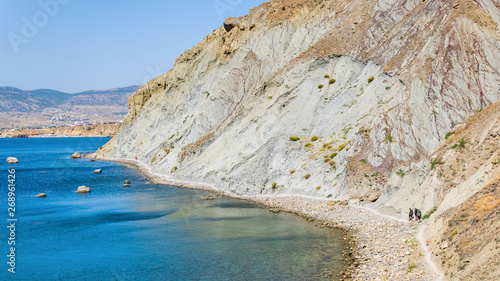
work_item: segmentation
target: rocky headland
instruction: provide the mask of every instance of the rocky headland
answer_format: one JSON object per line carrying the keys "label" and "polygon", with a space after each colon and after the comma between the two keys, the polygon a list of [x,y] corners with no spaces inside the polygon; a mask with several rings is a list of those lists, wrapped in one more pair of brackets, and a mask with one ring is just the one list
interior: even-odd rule
{"label": "rocky headland", "polygon": [[97,125],[75,126],[58,127],[41,129],[8,130],[0,132],[0,137],[7,138],[39,137],[109,137],[114,136],[117,134],[120,124],[99,124]]}

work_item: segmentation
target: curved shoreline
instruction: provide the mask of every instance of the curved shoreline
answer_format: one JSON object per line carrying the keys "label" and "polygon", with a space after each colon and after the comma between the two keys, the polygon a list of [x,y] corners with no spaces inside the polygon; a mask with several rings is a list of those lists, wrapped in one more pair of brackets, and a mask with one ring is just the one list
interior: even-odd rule
{"label": "curved shoreline", "polygon": [[[384,279],[411,280],[435,280],[439,277],[427,261],[425,252],[420,245],[417,233],[418,229],[416,223],[403,221],[387,216],[381,215],[365,206],[332,204],[332,200],[301,195],[276,195],[242,196],[223,191],[210,184],[172,180],[161,174],[155,173],[145,164],[137,160],[99,157],[86,155],[86,158],[103,161],[117,162],[130,165],[149,178],[149,181],[154,183],[179,187],[209,191],[221,195],[237,199],[248,200],[276,212],[282,211],[295,214],[310,221],[318,221],[314,226],[335,228],[341,230],[348,246],[348,251],[342,253],[344,257],[343,261],[347,268],[346,272],[342,272],[336,277],[348,280]],[[326,274],[324,278],[330,278]]]}

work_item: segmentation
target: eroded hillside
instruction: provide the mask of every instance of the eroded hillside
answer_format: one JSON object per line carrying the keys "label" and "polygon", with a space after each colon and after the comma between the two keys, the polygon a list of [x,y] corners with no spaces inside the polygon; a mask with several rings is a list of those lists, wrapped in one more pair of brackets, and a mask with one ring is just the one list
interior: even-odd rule
{"label": "eroded hillside", "polygon": [[391,175],[386,188],[377,203],[383,207],[395,210],[405,210],[409,207],[421,207],[424,213],[435,212],[431,215],[425,235],[436,260],[448,277],[454,280],[498,280],[500,259],[500,241],[499,236],[500,226],[498,219],[500,212],[499,184],[500,176],[500,103],[496,103],[483,110],[448,132],[442,144],[418,163],[401,167]]}
{"label": "eroded hillside", "polygon": [[[142,87],[129,99],[130,111],[118,135],[98,154],[131,159],[135,156],[158,172],[168,174],[177,179],[208,182],[225,190],[239,194],[290,193],[320,196],[375,198],[385,189],[387,178],[394,168],[420,159],[437,146],[451,128],[487,105],[499,100],[499,68],[500,61],[498,23],[500,17],[498,1],[358,1],[271,1],[251,10],[248,15],[238,19],[231,19],[177,59],[175,67]],[[294,135],[299,141],[290,141]]]}

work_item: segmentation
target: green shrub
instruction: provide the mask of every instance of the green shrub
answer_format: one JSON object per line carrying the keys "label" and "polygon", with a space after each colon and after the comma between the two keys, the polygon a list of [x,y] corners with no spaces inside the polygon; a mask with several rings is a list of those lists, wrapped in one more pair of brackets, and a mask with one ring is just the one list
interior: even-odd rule
{"label": "green shrub", "polygon": [[390,90],[391,87],[387,87],[384,89],[389,90]]}
{"label": "green shrub", "polygon": [[286,10],[286,7],[284,6],[283,5],[282,10]]}
{"label": "green shrub", "polygon": [[372,83],[370,82],[374,81],[375,78],[373,77],[369,77],[368,79],[368,83]]}
{"label": "green shrub", "polygon": [[454,144],[451,148],[456,150],[460,150],[464,149],[467,143],[469,143],[469,141],[464,139],[463,137],[462,139],[458,140],[456,144]]}
{"label": "green shrub", "polygon": [[337,156],[337,153],[332,153],[329,157],[329,158],[333,158]]}
{"label": "green shrub", "polygon": [[310,174],[306,174],[304,177],[305,179],[309,179],[311,175]]}
{"label": "green shrub", "polygon": [[430,210],[428,214],[425,215],[421,218],[424,220],[430,218],[430,217],[437,209],[436,205],[435,207],[434,207]]}
{"label": "green shrub", "polygon": [[333,160],[330,160],[329,163],[332,167],[334,165],[337,163]]}
{"label": "green shrub", "polygon": [[328,79],[330,77],[327,73],[325,76],[324,74],[324,78]]}
{"label": "green shrub", "polygon": [[171,171],[171,173],[173,173],[177,170],[177,166],[174,166]]}
{"label": "green shrub", "polygon": [[409,258],[408,261],[409,265],[408,263],[408,267],[407,271],[409,272],[412,272],[413,268],[414,270],[415,264],[414,262],[410,262]]}
{"label": "green shrub", "polygon": [[329,82],[329,84],[334,84],[336,81],[336,79],[330,79]]}
{"label": "green shrub", "polygon": [[317,186],[316,189],[318,192],[321,188],[321,186]]}
{"label": "green shrub", "polygon": [[313,144],[312,143],[309,143],[305,144],[305,147],[313,147]]}
{"label": "green shrub", "polygon": [[317,136],[313,136],[311,139],[312,142],[313,140],[313,142],[319,139],[318,138]]}
{"label": "green shrub", "polygon": [[338,147],[338,151],[342,151],[347,145],[348,143],[348,142],[341,145]]}
{"label": "green shrub", "polygon": [[367,162],[367,160],[365,159],[360,159],[359,161],[366,164]]}
{"label": "green shrub", "polygon": [[274,189],[278,187],[277,182],[273,182],[272,185],[273,190]]}
{"label": "green shrub", "polygon": [[438,166],[444,163],[444,161],[443,163],[440,157],[435,157],[437,158],[432,159],[431,164],[431,170],[435,170],[437,166]]}
{"label": "green shrub", "polygon": [[451,131],[449,132],[445,135],[445,139],[448,139],[451,135],[455,134],[455,131]]}
{"label": "green shrub", "polygon": [[295,172],[295,170],[290,170],[290,174],[294,174]]}
{"label": "green shrub", "polygon": [[385,143],[390,142],[394,142],[393,137],[391,135],[387,135],[384,140],[384,142],[387,142]]}
{"label": "green shrub", "polygon": [[329,194],[328,193],[327,198],[331,198],[333,195],[334,194]]}
{"label": "green shrub", "polygon": [[321,89],[325,86],[322,84],[321,84],[317,86],[319,87],[317,88]]}
{"label": "green shrub", "polygon": [[290,136],[289,140],[290,138],[290,141],[297,141],[300,139],[298,137],[294,136]]}
{"label": "green shrub", "polygon": [[401,169],[400,169],[395,173],[398,175],[402,177],[405,175],[404,171]]}

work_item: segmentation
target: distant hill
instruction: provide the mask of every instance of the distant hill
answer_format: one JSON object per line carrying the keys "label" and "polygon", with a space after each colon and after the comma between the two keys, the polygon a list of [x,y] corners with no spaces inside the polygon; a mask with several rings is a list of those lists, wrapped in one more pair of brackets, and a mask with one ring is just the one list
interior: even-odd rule
{"label": "distant hill", "polygon": [[69,108],[77,105],[84,106],[115,106],[122,107],[127,106],[129,96],[139,88],[139,86],[130,86],[128,87],[118,88],[103,90],[95,90],[87,91],[71,94],[49,89],[23,90],[12,87],[0,87],[0,111],[7,112],[22,112],[31,113],[40,112],[46,108]]}

